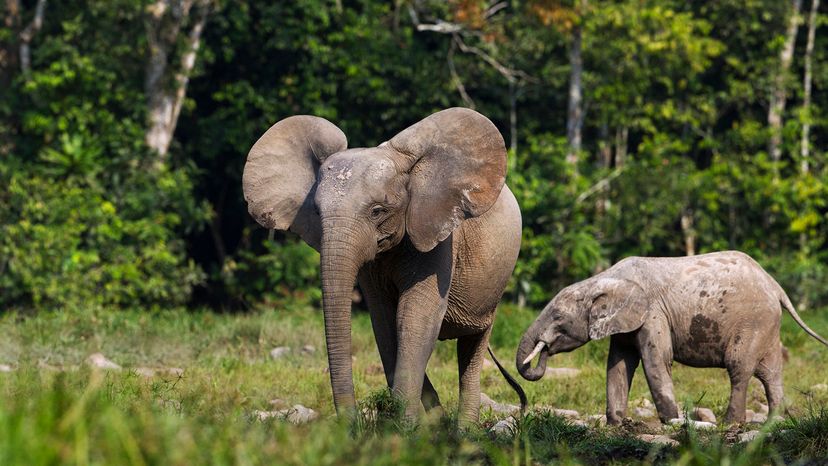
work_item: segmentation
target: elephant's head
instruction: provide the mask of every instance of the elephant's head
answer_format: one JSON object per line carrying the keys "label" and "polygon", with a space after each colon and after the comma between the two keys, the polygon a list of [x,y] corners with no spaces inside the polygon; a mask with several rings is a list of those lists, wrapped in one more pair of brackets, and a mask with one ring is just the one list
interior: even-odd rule
{"label": "elephant's head", "polygon": [[483,215],[497,200],[504,183],[506,160],[505,144],[498,130],[487,118],[469,109],[451,108],[434,114],[411,126],[378,147],[348,149],[345,135],[330,122],[314,116],[294,116],[278,122],[259,139],[249,153],[243,176],[244,193],[251,215],[265,228],[293,230],[320,253],[324,314],[331,382],[337,411],[355,404],[352,379],[350,322],[351,292],[360,266],[405,240],[419,251],[428,252],[448,237],[464,219]]}
{"label": "elephant's head", "polygon": [[[640,286],[629,280],[599,276],[568,286],[555,296],[523,335],[517,351],[516,362],[518,370],[524,378],[534,381],[539,379],[545,374],[547,357],[562,352],[569,352],[592,340],[600,339],[613,334],[632,332],[643,325],[649,306],[649,300]],[[531,362],[540,353],[539,363],[534,367],[531,366]]]}

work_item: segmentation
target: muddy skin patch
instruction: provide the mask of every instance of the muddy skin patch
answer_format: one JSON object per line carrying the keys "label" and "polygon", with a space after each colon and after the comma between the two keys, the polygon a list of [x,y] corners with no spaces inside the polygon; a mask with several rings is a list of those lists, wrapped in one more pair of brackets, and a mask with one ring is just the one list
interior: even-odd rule
{"label": "muddy skin patch", "polygon": [[689,331],[690,337],[688,344],[688,349],[698,358],[698,362],[710,362],[718,358],[722,344],[722,339],[719,323],[701,314],[697,314],[692,319]]}

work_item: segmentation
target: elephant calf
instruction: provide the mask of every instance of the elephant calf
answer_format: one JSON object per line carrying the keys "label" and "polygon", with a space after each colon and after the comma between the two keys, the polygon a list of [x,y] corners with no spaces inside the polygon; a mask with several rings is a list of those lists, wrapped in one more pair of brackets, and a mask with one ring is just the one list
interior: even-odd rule
{"label": "elephant calf", "polygon": [[[590,341],[611,336],[607,369],[607,422],[616,425],[625,416],[629,390],[635,370],[640,361],[661,421],[667,422],[680,416],[674,397],[671,369],[673,360],[694,367],[721,367],[727,369],[731,382],[731,392],[726,422],[744,422],[748,382],[754,374],[763,384],[770,409],[775,410],[783,399],[782,376],[782,347],[779,337],[780,323],[783,306],[807,333],[828,347],[828,342],[805,325],[782,288],[758,263],[742,252],[728,251],[689,257],[667,258],[630,257],[601,273],[565,288],[549,303],[523,336],[516,357],[518,369],[527,380],[537,380],[544,374],[547,356],[570,351]],[[532,369],[531,362],[539,354],[539,364]]]}

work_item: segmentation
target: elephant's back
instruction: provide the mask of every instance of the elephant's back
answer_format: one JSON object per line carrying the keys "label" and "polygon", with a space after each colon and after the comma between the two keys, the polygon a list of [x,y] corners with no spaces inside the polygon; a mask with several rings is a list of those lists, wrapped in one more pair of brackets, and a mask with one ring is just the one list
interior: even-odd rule
{"label": "elephant's back", "polygon": [[492,323],[496,307],[514,269],[520,248],[522,221],[519,207],[515,198],[508,186],[504,185],[498,199],[489,211],[479,217],[465,220],[454,234],[454,271],[448,299],[448,307],[441,338],[453,338],[464,334],[477,333],[489,327]]}

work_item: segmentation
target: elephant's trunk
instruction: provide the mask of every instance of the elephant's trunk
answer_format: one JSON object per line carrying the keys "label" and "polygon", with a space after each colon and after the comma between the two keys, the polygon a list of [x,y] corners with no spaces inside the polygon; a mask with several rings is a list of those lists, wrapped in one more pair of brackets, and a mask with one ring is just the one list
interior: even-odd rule
{"label": "elephant's trunk", "polygon": [[532,360],[526,361],[527,357],[533,352],[540,341],[533,325],[524,335],[520,342],[516,356],[516,361],[517,369],[523,378],[531,381],[535,381],[541,378],[545,374],[546,368],[546,363],[548,356],[548,351],[546,347],[541,349],[537,366],[532,367]]}
{"label": "elephant's trunk", "polygon": [[352,374],[351,345],[351,304],[353,287],[360,267],[373,256],[369,257],[370,249],[363,246],[372,242],[360,241],[361,237],[358,224],[353,221],[337,218],[329,221],[323,221],[323,228],[321,254],[321,272],[326,340],[331,383],[336,411],[340,414],[355,409],[355,399]]}

